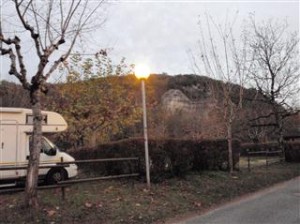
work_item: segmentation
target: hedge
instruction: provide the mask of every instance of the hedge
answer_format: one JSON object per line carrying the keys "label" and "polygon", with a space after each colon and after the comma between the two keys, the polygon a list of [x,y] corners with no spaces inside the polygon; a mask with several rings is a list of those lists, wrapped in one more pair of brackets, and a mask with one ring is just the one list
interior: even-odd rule
{"label": "hedge", "polygon": [[300,162],[300,143],[299,141],[297,142],[290,142],[285,144],[285,158],[286,162]]}
{"label": "hedge", "polygon": [[[149,139],[149,153],[150,159],[151,179],[153,182],[160,181],[168,177],[183,176],[189,171],[213,170],[228,169],[228,161],[227,140],[217,140],[201,141],[177,139]],[[133,138],[99,145],[94,148],[83,148],[79,150],[68,152],[77,160],[89,159],[108,158],[137,157],[139,158],[139,166],[138,168],[141,175],[144,179],[145,169],[145,163],[144,140],[140,138]],[[136,164],[128,161],[126,162],[112,162],[98,163],[87,165],[80,165],[80,167],[88,171],[102,175],[113,175],[133,172],[137,169]],[[240,145],[238,141],[233,141],[234,163],[236,165],[239,161]]]}

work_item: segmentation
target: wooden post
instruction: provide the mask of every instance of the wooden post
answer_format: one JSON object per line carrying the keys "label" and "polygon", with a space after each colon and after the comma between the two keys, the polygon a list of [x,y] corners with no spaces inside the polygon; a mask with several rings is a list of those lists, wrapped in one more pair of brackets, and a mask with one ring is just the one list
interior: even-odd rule
{"label": "wooden post", "polygon": [[65,187],[63,185],[61,188],[62,197],[62,201],[65,201]]}
{"label": "wooden post", "polygon": [[250,164],[250,156],[249,149],[245,150],[247,151],[247,155],[248,167],[248,171],[250,172],[251,171]]}
{"label": "wooden post", "polygon": [[268,167],[268,156],[269,148],[267,148],[265,153],[266,161],[266,170]]}

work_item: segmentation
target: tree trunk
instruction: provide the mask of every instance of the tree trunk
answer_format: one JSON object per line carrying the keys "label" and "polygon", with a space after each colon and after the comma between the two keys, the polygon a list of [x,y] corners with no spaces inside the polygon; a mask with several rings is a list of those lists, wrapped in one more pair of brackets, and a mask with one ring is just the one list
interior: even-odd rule
{"label": "tree trunk", "polygon": [[230,174],[231,176],[233,172],[233,155],[232,142],[233,138],[232,129],[232,125],[234,118],[234,105],[231,99],[227,99],[227,108],[226,106],[227,112],[226,122],[227,134],[228,152],[228,166]]}
{"label": "tree trunk", "polygon": [[90,136],[89,142],[89,146],[91,147],[95,147],[97,144],[97,132],[95,131],[93,131]]}
{"label": "tree trunk", "polygon": [[31,91],[31,97],[33,117],[33,126],[32,143],[30,148],[30,152],[27,171],[27,175],[25,193],[26,194],[25,199],[25,204],[30,208],[37,208],[38,206],[37,192],[38,176],[38,169],[40,157],[41,142],[42,136],[42,119],[40,99],[41,91],[38,89]]}
{"label": "tree trunk", "polygon": [[278,141],[279,147],[282,153],[282,160],[284,160],[285,154],[284,140],[284,136],[282,135],[284,135],[283,124],[283,120],[281,116],[279,114],[278,116],[278,122],[277,120],[278,126]]}
{"label": "tree trunk", "polygon": [[277,130],[276,135],[278,136],[277,140],[280,151],[281,149],[283,160],[284,158],[285,152],[284,146],[284,142],[283,123],[283,119],[281,115],[281,110],[276,103],[276,101],[272,101],[274,114],[275,116],[275,120],[277,127],[276,125]]}
{"label": "tree trunk", "polygon": [[230,120],[227,125],[227,134],[228,150],[228,161],[229,171],[231,175],[233,172],[233,157],[232,140],[232,121]]}

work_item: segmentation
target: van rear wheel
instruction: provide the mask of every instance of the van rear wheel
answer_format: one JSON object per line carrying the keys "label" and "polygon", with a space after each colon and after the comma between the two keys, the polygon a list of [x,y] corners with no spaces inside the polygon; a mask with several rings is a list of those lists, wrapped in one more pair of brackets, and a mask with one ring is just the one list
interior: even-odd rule
{"label": "van rear wheel", "polygon": [[67,171],[64,169],[51,169],[48,173],[46,177],[46,183],[50,185],[55,184],[58,182],[65,180],[68,178]]}

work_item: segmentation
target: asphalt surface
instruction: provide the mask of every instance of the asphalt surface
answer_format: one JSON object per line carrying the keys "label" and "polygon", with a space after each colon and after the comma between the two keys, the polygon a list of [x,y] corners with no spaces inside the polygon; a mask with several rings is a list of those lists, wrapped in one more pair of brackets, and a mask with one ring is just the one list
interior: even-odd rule
{"label": "asphalt surface", "polygon": [[300,177],[292,180],[257,193],[248,197],[221,207],[200,216],[191,218],[179,223],[184,224],[300,224]]}

